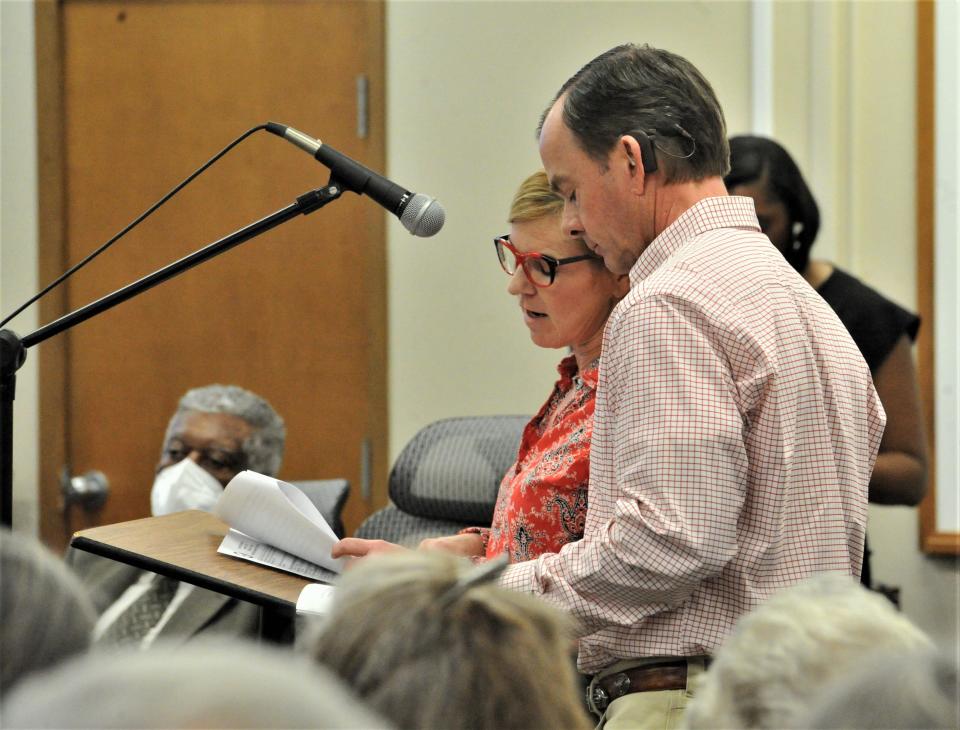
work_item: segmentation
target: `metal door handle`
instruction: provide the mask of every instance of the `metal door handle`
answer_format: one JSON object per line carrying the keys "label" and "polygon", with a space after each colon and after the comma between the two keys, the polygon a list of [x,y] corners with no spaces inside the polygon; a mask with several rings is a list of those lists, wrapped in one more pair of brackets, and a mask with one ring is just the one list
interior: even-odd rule
{"label": "metal door handle", "polygon": [[65,506],[77,504],[88,510],[93,510],[102,506],[106,501],[109,495],[109,481],[103,472],[95,470],[89,471],[85,475],[71,476],[66,466],[61,471],[60,484]]}

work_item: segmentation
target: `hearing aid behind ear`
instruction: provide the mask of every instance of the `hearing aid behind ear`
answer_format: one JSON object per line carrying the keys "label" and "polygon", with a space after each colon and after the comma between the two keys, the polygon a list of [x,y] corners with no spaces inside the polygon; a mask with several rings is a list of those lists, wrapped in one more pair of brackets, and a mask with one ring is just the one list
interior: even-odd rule
{"label": "hearing aid behind ear", "polygon": [[642,164],[644,172],[648,174],[657,171],[657,162],[652,141],[646,132],[639,130],[632,134],[639,144],[641,151]]}

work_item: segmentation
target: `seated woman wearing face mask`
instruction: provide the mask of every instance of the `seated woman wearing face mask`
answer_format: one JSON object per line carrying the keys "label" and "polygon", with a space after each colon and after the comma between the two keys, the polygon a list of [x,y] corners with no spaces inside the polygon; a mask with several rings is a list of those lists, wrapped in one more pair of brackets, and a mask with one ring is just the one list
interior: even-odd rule
{"label": "seated woman wearing face mask", "polygon": [[[186,392],[168,426],[150,498],[152,515],[157,516],[189,509],[211,510],[229,479],[247,468],[271,476],[276,474],[282,462],[285,439],[285,424],[268,402],[251,392],[236,386],[211,385]],[[259,609],[254,605],[82,551],[70,549],[65,558],[91,592],[100,617],[93,632],[95,643],[149,646],[157,640],[182,642],[196,635],[256,636],[259,624]]]}
{"label": "seated woman wearing face mask", "polygon": [[[513,563],[560,551],[564,544],[582,538],[588,497],[589,455],[593,424],[594,400],[604,327],[612,310],[629,289],[629,277],[612,274],[582,240],[565,237],[560,226],[564,202],[550,187],[545,173],[541,170],[523,181],[514,198],[509,217],[511,232],[494,240],[500,265],[510,277],[507,290],[517,301],[533,342],[540,347],[571,350],[558,367],[560,377],[543,407],[524,429],[517,461],[502,479],[491,527],[469,528],[457,535],[425,540],[420,548],[444,550],[479,560],[506,554]],[[335,546],[333,555],[359,557],[373,553],[403,549],[386,541],[346,538]]]}

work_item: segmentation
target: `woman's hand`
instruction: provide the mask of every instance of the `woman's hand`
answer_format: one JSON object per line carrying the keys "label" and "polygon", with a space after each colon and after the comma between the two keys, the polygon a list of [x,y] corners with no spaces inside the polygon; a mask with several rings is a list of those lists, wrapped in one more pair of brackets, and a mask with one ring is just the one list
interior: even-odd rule
{"label": "woman's hand", "polygon": [[418,550],[436,550],[449,552],[457,555],[471,558],[480,557],[484,555],[482,536],[478,533],[466,533],[456,535],[434,538],[428,538],[421,541]]}
{"label": "woman's hand", "polygon": [[353,558],[358,558],[370,555],[402,551],[408,549],[399,545],[382,540],[376,540],[348,537],[342,539],[333,546],[331,553],[332,558],[348,557]]}

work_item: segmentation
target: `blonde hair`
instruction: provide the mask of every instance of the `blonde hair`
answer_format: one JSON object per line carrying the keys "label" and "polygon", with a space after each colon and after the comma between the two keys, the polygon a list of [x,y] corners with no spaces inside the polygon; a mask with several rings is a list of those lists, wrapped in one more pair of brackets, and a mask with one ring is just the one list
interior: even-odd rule
{"label": "blonde hair", "polygon": [[554,215],[560,216],[564,206],[563,198],[551,188],[546,173],[541,169],[526,178],[519,187],[512,200],[508,222],[513,223],[527,222]]}
{"label": "blonde hair", "polygon": [[472,564],[447,553],[409,551],[367,558],[344,575],[338,584],[330,614],[306,630],[300,648],[339,674],[358,695],[401,728],[502,728],[587,728],[591,726],[579,701],[572,655],[573,644],[566,617],[538,598],[506,590],[492,583],[481,583],[461,592],[451,591]]}

